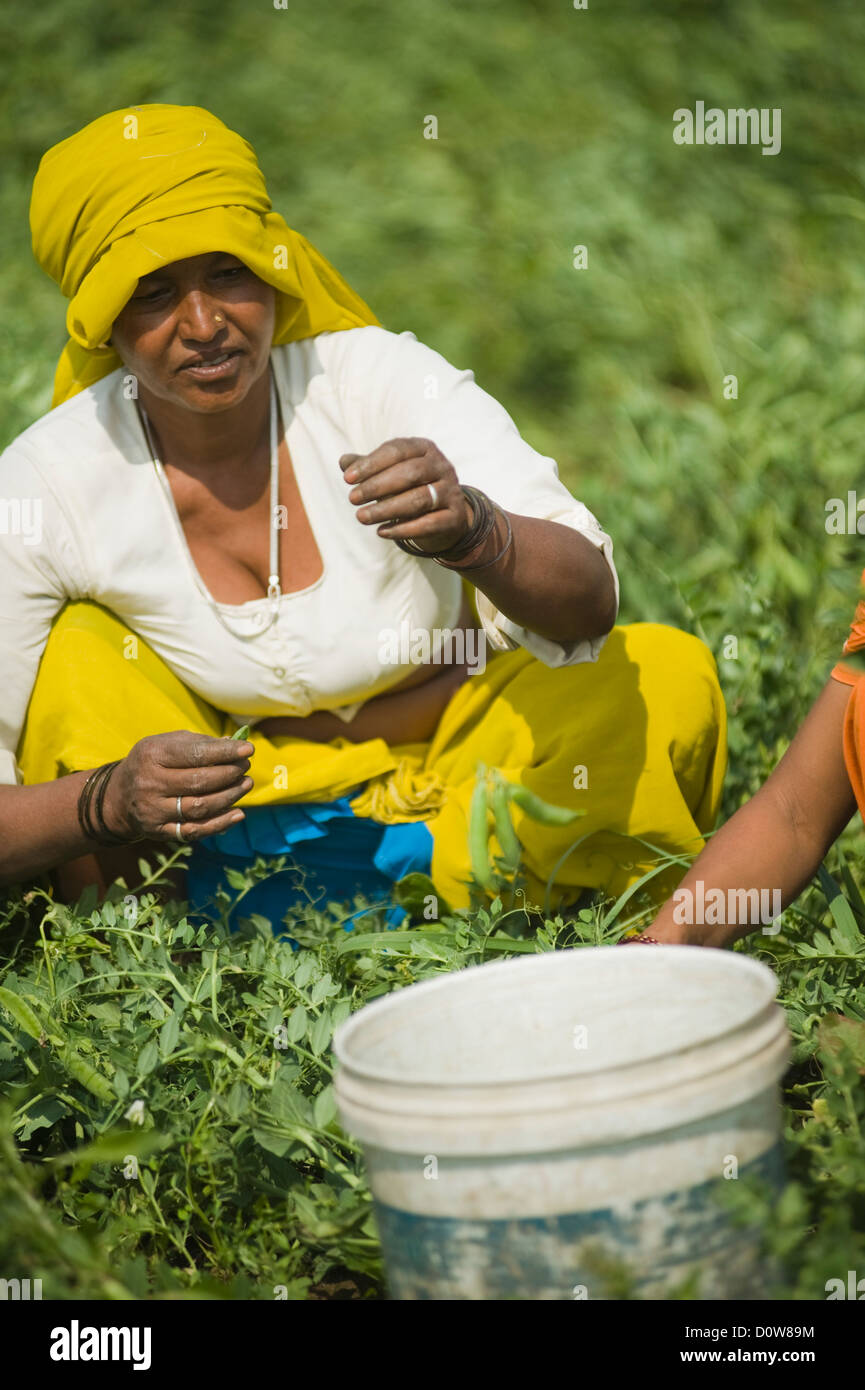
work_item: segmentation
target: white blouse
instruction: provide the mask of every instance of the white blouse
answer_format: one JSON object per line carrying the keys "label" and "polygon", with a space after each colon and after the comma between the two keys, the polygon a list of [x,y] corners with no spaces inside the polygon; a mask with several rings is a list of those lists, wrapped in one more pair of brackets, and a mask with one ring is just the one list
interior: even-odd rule
{"label": "white blouse", "polygon": [[[556,462],[529,447],[504,408],[476,384],[472,370],[459,370],[408,331],[397,334],[373,325],[294,341],[271,350],[287,443],[300,493],[324,565],[321,577],[307,588],[280,596],[276,622],[267,597],[233,605],[213,601],[192,560],[165,475],[153,461],[121,368],[32,424],[0,456],[0,783],[20,781],[15,755],[38,667],[52,622],[67,600],[90,599],[104,605],[154,650],[192,691],[242,722],[329,709],[348,721],[365,700],[395,685],[413,670],[410,659],[396,665],[382,634],[451,629],[458,620],[463,589],[459,574],[407,553],[358,522],[338,460],[344,452],[365,454],[392,437],[417,436],[432,439],[451,462],[462,482],[476,486],[507,510],[572,526],[603,550],[618,588],[610,540],[591,513],[560,483]],[[550,667],[597,660],[604,638],[561,645],[513,624],[479,591],[475,599],[487,642],[498,651],[522,645]]]}

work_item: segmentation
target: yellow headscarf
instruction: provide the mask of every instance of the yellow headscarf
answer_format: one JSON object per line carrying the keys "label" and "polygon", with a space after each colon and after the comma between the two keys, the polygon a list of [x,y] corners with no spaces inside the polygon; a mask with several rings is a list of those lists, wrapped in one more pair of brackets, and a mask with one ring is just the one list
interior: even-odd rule
{"label": "yellow headscarf", "polygon": [[154,104],[107,113],[47,151],[41,160],[32,191],[30,221],[35,258],[70,300],[66,321],[70,339],[57,364],[52,405],[57,406],[122,365],[114,350],[104,346],[113,324],[143,276],[173,261],[213,251],[230,252],[278,291],[273,344],[380,322],[324,257],[273,211],[252,146],[209,112],[199,107]]}

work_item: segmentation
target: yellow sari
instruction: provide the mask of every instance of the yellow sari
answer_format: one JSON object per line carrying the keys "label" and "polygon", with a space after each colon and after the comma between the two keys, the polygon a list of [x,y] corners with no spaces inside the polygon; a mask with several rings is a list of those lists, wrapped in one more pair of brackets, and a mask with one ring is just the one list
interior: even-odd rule
{"label": "yellow sari", "polygon": [[[713,657],[703,642],[676,629],[652,623],[614,627],[596,663],[550,669],[523,650],[492,655],[483,673],[469,677],[450,700],[431,741],[391,747],[381,738],[355,744],[341,738],[326,744],[289,737],[268,738],[252,729],[254,788],[240,806],[333,800],[352,793],[351,810],[385,825],[426,819],[433,837],[432,878],[440,894],[455,907],[469,904],[468,808],[478,763],[494,766],[548,801],[587,811],[585,817],[567,826],[541,825],[514,808],[514,827],[523,846],[528,889],[534,900],[542,903],[551,880],[550,903],[571,902],[580,888],[599,888],[618,896],[648,870],[657,850],[678,855],[698,853],[718,814],[726,760],[726,715]],[[35,784],[123,757],[139,738],[180,729],[221,737],[232,733],[237,723],[192,693],[140,637],[129,660],[130,634],[118,618],[93,602],[69,603],[54,623],[39,670],[17,756],[25,782]],[[680,880],[681,867],[651,880],[652,895],[661,901]]]}

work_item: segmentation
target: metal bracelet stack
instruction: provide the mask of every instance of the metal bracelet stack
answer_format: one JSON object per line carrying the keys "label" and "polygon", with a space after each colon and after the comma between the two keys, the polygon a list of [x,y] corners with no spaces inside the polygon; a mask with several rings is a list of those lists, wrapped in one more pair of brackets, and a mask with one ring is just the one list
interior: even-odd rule
{"label": "metal bracelet stack", "polygon": [[463,485],[462,490],[472,508],[473,520],[462,539],[444,551],[432,552],[425,550],[411,539],[396,539],[396,544],[406,552],[424,558],[433,560],[444,567],[465,569],[486,568],[500,560],[512,542],[512,529],[506,513],[507,538],[503,547],[493,559],[478,566],[454,564],[481,548],[495,529],[497,518],[497,507],[486,494],[471,486]]}
{"label": "metal bracelet stack", "polygon": [[106,790],[112,774],[120,759],[102,765],[90,774],[83,785],[79,795],[77,808],[79,824],[84,837],[104,846],[124,845],[130,842],[127,838],[109,830],[105,822],[103,809]]}

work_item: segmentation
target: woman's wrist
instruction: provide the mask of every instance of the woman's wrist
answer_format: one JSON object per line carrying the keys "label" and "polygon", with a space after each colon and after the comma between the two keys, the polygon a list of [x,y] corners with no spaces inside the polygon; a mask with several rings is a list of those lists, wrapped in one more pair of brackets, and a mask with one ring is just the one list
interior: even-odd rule
{"label": "woman's wrist", "polygon": [[459,537],[443,548],[434,543],[425,545],[414,539],[393,537],[395,544],[408,553],[432,560],[447,568],[464,568],[463,562],[468,558],[473,560],[496,527],[500,514],[494,502],[482,491],[469,485],[460,485],[463,503],[465,524]]}
{"label": "woman's wrist", "polygon": [[674,921],[672,908],[666,905],[647,929],[645,933],[658,940],[660,944],[708,946],[721,949],[729,948],[741,933],[735,926],[707,924],[701,922],[681,923]]}
{"label": "woman's wrist", "polygon": [[108,844],[130,843],[135,837],[123,811],[121,763],[126,760],[119,760],[112,767],[102,787],[95,828],[102,839],[97,842]]}
{"label": "woman's wrist", "polygon": [[500,561],[510,548],[513,540],[513,532],[508,514],[494,504],[494,522],[489,534],[485,537],[465,556],[456,561],[451,562],[440,558],[439,563],[444,567],[460,572],[464,571],[469,572],[481,569],[488,569]]}

